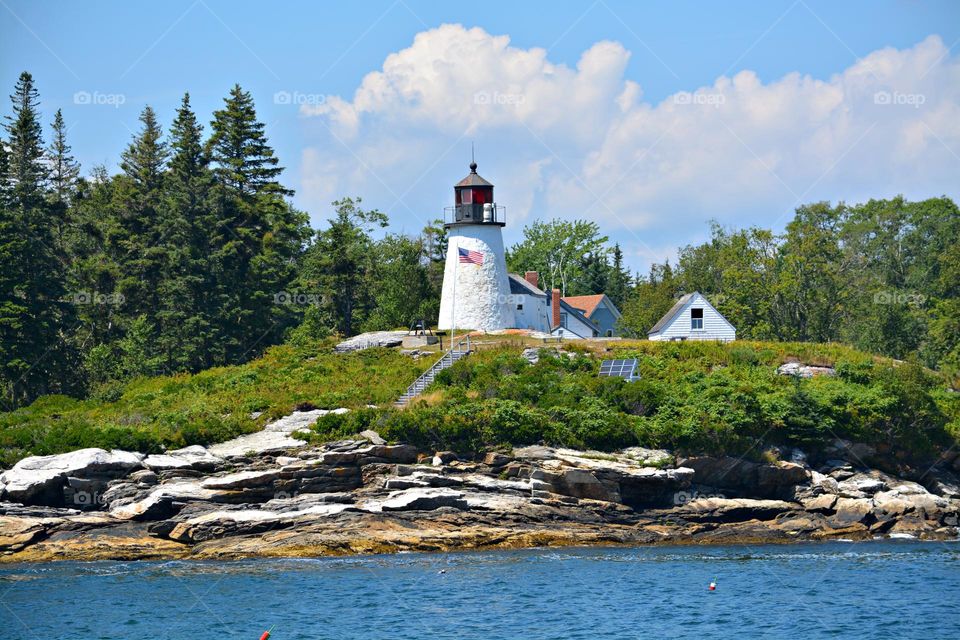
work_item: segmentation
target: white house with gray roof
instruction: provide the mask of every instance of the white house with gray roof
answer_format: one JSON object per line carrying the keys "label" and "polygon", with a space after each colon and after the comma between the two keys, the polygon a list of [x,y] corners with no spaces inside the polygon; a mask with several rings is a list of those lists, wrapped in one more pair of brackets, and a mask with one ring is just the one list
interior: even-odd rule
{"label": "white house with gray roof", "polygon": [[582,310],[571,304],[561,296],[559,290],[547,292],[539,288],[539,277],[537,272],[529,271],[523,276],[516,274],[509,274],[510,284],[510,302],[516,321],[516,328],[532,330],[570,339],[598,337],[599,333],[597,326],[586,316]]}
{"label": "white house with gray roof", "polygon": [[724,316],[717,311],[703,295],[698,292],[683,295],[647,334],[650,341],[710,340],[728,342],[736,339],[736,329]]}

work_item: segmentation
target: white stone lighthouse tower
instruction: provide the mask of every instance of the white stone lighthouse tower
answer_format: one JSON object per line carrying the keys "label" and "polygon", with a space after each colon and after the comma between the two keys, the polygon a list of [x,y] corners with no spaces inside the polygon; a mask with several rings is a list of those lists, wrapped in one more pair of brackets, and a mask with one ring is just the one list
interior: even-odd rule
{"label": "white stone lighthouse tower", "polygon": [[514,309],[510,302],[510,286],[501,229],[505,226],[505,209],[495,204],[493,196],[493,185],[477,174],[477,164],[472,161],[470,174],[455,185],[455,206],[445,209],[445,226],[448,231],[448,245],[438,323],[438,328],[444,330],[459,330],[468,329],[490,331],[515,327]]}

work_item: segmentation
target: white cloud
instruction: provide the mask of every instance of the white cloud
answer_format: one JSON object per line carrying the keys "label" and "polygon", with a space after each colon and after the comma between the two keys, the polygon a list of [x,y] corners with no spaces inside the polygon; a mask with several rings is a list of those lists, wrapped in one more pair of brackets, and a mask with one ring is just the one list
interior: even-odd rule
{"label": "white cloud", "polygon": [[640,256],[656,252],[640,246],[673,246],[701,234],[709,217],[734,226],[783,224],[797,202],[883,197],[903,193],[914,198],[956,193],[960,146],[960,64],[935,35],[908,49],[879,49],[825,81],[795,72],[764,84],[752,70],[718,78],[711,86],[687,88],[656,104],[644,101],[641,84],[624,76],[630,53],[618,42],[600,41],[583,53],[575,68],[550,62],[545,50],[512,48],[508,37],[458,25],[445,25],[417,34],[412,45],[387,57],[381,70],[367,74],[351,98],[334,97],[319,105],[302,107],[302,114],[320,118],[327,136],[303,152],[303,192],[309,206],[324,206],[334,195],[375,194],[394,215],[408,217],[407,228],[438,215],[465,160],[466,142],[477,140],[483,174],[497,184],[498,199],[510,205],[512,227],[536,217],[591,217]]}

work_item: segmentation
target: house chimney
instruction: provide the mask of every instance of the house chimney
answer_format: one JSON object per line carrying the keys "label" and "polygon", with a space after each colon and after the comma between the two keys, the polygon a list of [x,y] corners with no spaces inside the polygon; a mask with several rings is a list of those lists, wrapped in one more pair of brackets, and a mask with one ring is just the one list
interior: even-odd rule
{"label": "house chimney", "polygon": [[535,287],[539,287],[539,275],[537,271],[526,271],[524,277],[526,281]]}
{"label": "house chimney", "polygon": [[552,317],[552,328],[560,327],[560,304],[561,294],[560,289],[554,288],[552,291],[551,299]]}

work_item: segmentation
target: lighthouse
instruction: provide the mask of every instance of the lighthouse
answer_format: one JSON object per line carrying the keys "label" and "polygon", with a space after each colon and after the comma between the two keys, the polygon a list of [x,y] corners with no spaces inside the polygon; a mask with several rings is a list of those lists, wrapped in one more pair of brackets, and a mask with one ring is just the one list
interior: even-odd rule
{"label": "lighthouse", "polygon": [[514,307],[511,303],[510,281],[506,266],[502,230],[505,225],[505,209],[494,202],[493,185],[478,174],[476,162],[471,162],[469,174],[454,186],[455,205],[445,209],[445,225],[448,235],[448,244],[438,323],[438,329],[455,330],[468,329],[490,331],[515,327]]}

